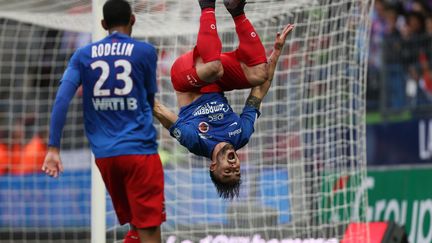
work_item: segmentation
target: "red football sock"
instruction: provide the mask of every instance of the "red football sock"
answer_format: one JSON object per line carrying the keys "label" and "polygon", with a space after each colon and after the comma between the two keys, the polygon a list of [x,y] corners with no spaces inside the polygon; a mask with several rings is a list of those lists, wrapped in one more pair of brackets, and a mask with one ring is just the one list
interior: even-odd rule
{"label": "red football sock", "polygon": [[239,40],[239,46],[237,50],[237,55],[240,61],[244,62],[247,66],[254,66],[263,63],[267,63],[266,53],[265,49],[258,35],[250,21],[246,18],[245,14],[243,14],[233,18],[236,26],[236,30]]}
{"label": "red football sock", "polygon": [[197,44],[197,49],[199,54],[205,63],[221,59],[220,58],[222,45],[217,32],[215,12],[214,8],[207,8],[202,11],[200,21],[200,28],[198,33]]}
{"label": "red football sock", "polygon": [[136,243],[140,242],[139,236],[137,231],[135,230],[129,230],[127,234],[124,239],[124,242],[122,243]]}

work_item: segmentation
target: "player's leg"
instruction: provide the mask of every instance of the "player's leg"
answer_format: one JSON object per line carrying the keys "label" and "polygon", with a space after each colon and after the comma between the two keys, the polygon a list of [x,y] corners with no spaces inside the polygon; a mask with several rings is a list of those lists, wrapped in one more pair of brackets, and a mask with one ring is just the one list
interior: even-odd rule
{"label": "player's leg", "polygon": [[125,235],[123,243],[140,243],[140,238],[137,230],[134,226],[130,224],[130,228],[126,235]]}
{"label": "player's leg", "polygon": [[260,85],[268,79],[267,60],[265,49],[258,35],[250,21],[247,18],[244,12],[245,0],[224,0],[225,6],[232,16],[234,20],[239,41],[239,46],[236,51],[237,57],[239,60],[244,73],[247,79],[252,86]]}
{"label": "player's leg", "polygon": [[143,228],[144,229],[139,229],[132,225],[131,224],[131,228],[126,235],[124,239],[123,243],[140,243],[144,242],[159,243],[161,242],[161,235],[160,226]]}
{"label": "player's leg", "polygon": [[161,242],[160,227],[161,223],[165,221],[164,196],[164,181],[163,170],[159,155],[155,154],[151,155],[132,155],[124,156],[124,164],[129,164],[129,173],[125,180],[124,184],[126,185],[127,197],[131,211],[132,218],[130,223],[136,227],[141,242],[157,243]]}
{"label": "player's leg", "polygon": [[199,91],[199,88],[208,84],[212,83],[220,78],[223,74],[223,70],[220,58],[222,46],[217,32],[215,12],[215,0],[199,0],[201,8],[200,26],[196,46],[193,51],[191,51],[177,58],[171,69],[171,77],[174,89],[179,92],[190,92]]}
{"label": "player's leg", "polygon": [[217,32],[215,12],[215,0],[199,0],[201,10],[200,25],[196,47],[191,51],[177,58],[171,69],[171,80],[176,93],[178,106],[182,107],[189,104],[198,97],[199,97],[204,89],[208,91],[220,91],[219,87],[213,83],[222,77],[223,73],[223,68],[220,59],[222,46]]}
{"label": "player's leg", "polygon": [[[124,199],[128,198],[124,187],[123,179],[124,175],[124,169],[121,165],[120,167],[116,157],[109,158],[104,158],[96,159],[96,163],[105,184],[106,188],[109,193],[111,197],[114,208],[119,221],[121,225],[125,224],[130,222],[132,217],[128,201]],[[139,243],[138,233],[131,224],[131,229],[126,235],[124,239],[124,243]]]}
{"label": "player's leg", "polygon": [[143,229],[139,229],[131,225],[131,228],[126,235],[124,239],[123,243],[144,243],[142,242],[149,243],[147,242],[154,243],[160,243],[161,241],[161,235],[160,226],[144,228]]}
{"label": "player's leg", "polygon": [[212,83],[220,78],[223,74],[223,70],[220,58],[222,46],[217,30],[215,11],[215,0],[199,0],[199,2],[201,9],[200,26],[197,39],[196,51],[198,52],[199,57],[197,57],[195,64],[197,74],[199,78],[207,83]]}
{"label": "player's leg", "polygon": [[138,229],[138,232],[140,240],[141,243],[160,243],[161,241],[161,235],[160,226],[155,226],[157,227],[150,227],[142,229]]}

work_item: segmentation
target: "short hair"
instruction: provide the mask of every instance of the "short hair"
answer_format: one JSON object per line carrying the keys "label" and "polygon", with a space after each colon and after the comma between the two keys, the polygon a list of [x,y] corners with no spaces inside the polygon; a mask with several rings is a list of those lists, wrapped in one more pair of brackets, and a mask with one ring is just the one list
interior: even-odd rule
{"label": "short hair", "polygon": [[240,189],[241,181],[240,179],[237,181],[230,183],[223,183],[220,179],[215,176],[213,171],[209,170],[210,177],[216,188],[217,192],[219,196],[220,197],[224,199],[234,199],[234,197],[238,197]]}
{"label": "short hair", "polygon": [[118,26],[124,26],[129,24],[131,18],[132,12],[131,6],[130,5],[127,1],[123,0],[109,0],[104,4],[103,9],[103,16],[105,21],[108,28],[110,28]]}

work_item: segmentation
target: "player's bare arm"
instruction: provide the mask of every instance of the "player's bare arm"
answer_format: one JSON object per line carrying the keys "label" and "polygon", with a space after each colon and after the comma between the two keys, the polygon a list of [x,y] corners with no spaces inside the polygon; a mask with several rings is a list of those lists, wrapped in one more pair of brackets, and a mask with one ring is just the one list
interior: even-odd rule
{"label": "player's bare arm", "polygon": [[286,39],[288,35],[293,29],[295,25],[287,24],[282,32],[278,32],[275,39],[274,48],[268,60],[268,79],[262,84],[258,86],[253,87],[248,98],[247,99],[246,104],[254,107],[259,108],[262,100],[267,93],[271,85],[274,75],[277,63],[282,52]]}
{"label": "player's bare arm", "polygon": [[249,95],[246,101],[246,106],[250,106],[255,108],[259,110],[260,108],[260,104],[261,106],[262,99],[256,97],[252,95]]}
{"label": "player's bare arm", "polygon": [[273,50],[271,55],[270,56],[268,61],[269,63],[269,70],[268,68],[270,82],[272,81],[276,67],[276,63],[277,63],[282,51],[286,41],[286,39],[289,33],[293,30],[294,26],[295,25],[289,24],[287,25],[286,25],[283,31],[276,34],[276,37]]}
{"label": "player's bare arm", "polygon": [[175,113],[170,110],[156,99],[155,99],[154,103],[153,114],[163,126],[167,129],[168,129],[177,121],[178,117]]}

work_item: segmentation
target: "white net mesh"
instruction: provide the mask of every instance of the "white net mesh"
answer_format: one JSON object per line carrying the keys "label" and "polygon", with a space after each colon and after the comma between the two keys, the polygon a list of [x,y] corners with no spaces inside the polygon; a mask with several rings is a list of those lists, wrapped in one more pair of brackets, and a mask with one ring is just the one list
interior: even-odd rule
{"label": "white net mesh", "polygon": [[[336,0],[300,1],[256,0],[247,5],[246,12],[259,33],[267,49],[271,49],[275,35],[287,22],[297,25],[280,59],[272,87],[262,106],[262,114],[256,125],[256,130],[249,144],[239,152],[242,159],[242,183],[240,199],[231,202],[220,200],[208,175],[208,160],[188,154],[164,129],[159,129],[160,152],[164,162],[167,221],[162,228],[164,241],[179,242],[183,240],[210,242],[249,242],[245,240],[311,238],[341,239],[348,222],[365,220],[366,196],[359,197],[358,189],[365,176],[365,136],[364,117],[365,67],[371,0]],[[24,156],[25,149],[35,136],[46,137],[51,108],[59,80],[70,56],[76,48],[90,42],[91,22],[91,5],[89,1],[72,1],[36,0],[18,1],[0,0],[0,125],[6,156],[0,157],[3,174],[0,178],[3,190],[0,194],[0,238],[8,242],[29,241],[44,242],[84,242],[89,240],[90,220],[90,155],[82,126],[81,95],[79,91],[70,106],[62,144],[65,173],[58,181],[37,173],[42,163],[34,151],[32,161]],[[176,100],[169,77],[170,67],[176,57],[194,47],[198,27],[199,9],[195,0],[176,0],[168,1],[145,0],[133,2],[138,21],[134,30],[134,36],[151,42],[157,47],[159,54],[158,76],[160,101],[177,112]],[[238,44],[232,20],[218,0],[217,9],[218,28],[225,51],[234,50]],[[118,226],[112,207],[108,207],[108,241],[120,241],[125,229]],[[249,91],[235,91],[226,94],[235,111],[240,112]],[[26,164],[30,170],[13,171],[19,164]],[[38,148],[39,153],[44,154],[43,148]]]}
{"label": "white net mesh", "polygon": [[[2,8],[0,12],[0,17],[17,20],[21,22],[29,23],[60,30],[90,33],[92,31],[91,18],[91,5],[89,1],[83,0],[66,1],[44,0],[30,0],[18,1],[0,0]],[[197,20],[200,13],[197,1],[193,0],[147,0],[139,1],[132,1],[137,18],[137,27],[134,31],[134,36],[138,37],[161,36],[170,36],[182,34],[196,34],[197,27],[199,23]],[[271,1],[258,1],[250,3],[250,13],[248,17],[255,22],[268,20],[272,17],[287,13],[293,9],[300,6],[304,7],[316,3],[315,1],[295,1],[273,0]],[[222,1],[218,1],[219,8],[217,9],[218,19],[218,30],[223,31],[232,29],[230,17],[222,7]]]}

